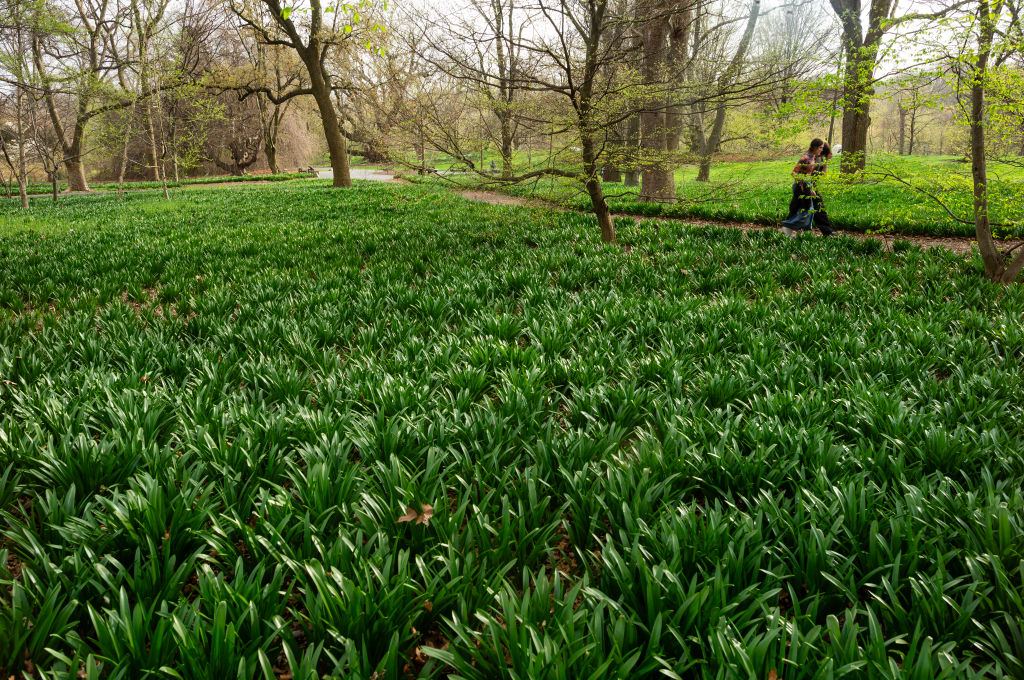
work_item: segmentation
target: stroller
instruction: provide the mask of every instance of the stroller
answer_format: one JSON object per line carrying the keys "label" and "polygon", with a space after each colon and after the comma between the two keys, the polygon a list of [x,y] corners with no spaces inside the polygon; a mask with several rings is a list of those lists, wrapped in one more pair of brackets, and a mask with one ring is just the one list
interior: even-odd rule
{"label": "stroller", "polygon": [[831,236],[834,232],[827,212],[824,208],[822,199],[815,191],[812,182],[805,180],[799,180],[793,183],[792,190],[793,194],[789,206],[788,216],[782,223],[783,233],[793,238],[800,232],[810,231],[815,226],[819,229],[824,237]]}

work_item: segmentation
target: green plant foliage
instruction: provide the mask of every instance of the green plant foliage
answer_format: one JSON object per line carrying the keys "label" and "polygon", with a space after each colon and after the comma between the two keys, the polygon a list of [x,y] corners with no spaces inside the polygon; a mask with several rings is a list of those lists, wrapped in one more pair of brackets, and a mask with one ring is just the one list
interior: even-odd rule
{"label": "green plant foliage", "polygon": [[[833,224],[840,229],[861,232],[889,232],[908,235],[949,236],[973,236],[973,190],[969,164],[955,157],[918,157],[873,155],[864,174],[848,177],[832,171],[816,181]],[[777,225],[787,215],[791,192],[793,160],[788,161],[726,162],[712,166],[712,182],[695,182],[696,168],[685,167],[676,171],[677,204],[638,202],[639,188],[605,183],[604,188],[612,212],[647,217],[695,218]],[[992,220],[1004,224],[993,231],[998,239],[1024,236],[1024,178],[1019,157],[1012,163],[993,163],[990,169],[989,197]],[[585,213],[593,209],[580,184],[561,179],[545,179],[537,182],[503,187],[492,184],[484,187],[513,195],[545,199]],[[444,178],[444,183],[476,184],[474,177],[455,175]],[[940,199],[964,223],[951,218],[947,211],[928,194]],[[415,182],[437,183],[435,177],[408,176]],[[838,157],[831,162],[838,169]]]}
{"label": "green plant foliage", "polygon": [[[285,181],[299,179],[308,179],[310,174],[302,172],[273,174],[229,176],[214,176],[191,178],[175,181],[170,179],[166,184],[170,188],[198,185],[245,182],[268,182]],[[163,183],[159,181],[145,180],[128,181],[124,182],[124,190],[162,189]],[[51,184],[44,182],[31,182],[27,188],[28,194],[49,194],[52,190]],[[117,191],[117,182],[98,182],[89,184],[92,191]],[[58,191],[67,191],[67,183],[62,182],[58,184]],[[14,191],[18,190],[15,185]]]}
{"label": "green plant foliage", "polygon": [[307,182],[181,191],[169,202],[154,194],[76,196],[33,206],[30,222],[11,204],[0,205],[0,565],[0,663],[5,677],[180,678],[902,678],[1022,677],[1024,670],[1024,289],[986,284],[974,259],[903,244],[889,252],[848,238],[791,240],[778,234],[619,219],[620,247],[603,245],[591,215],[479,205],[430,187],[361,184],[344,192]]}

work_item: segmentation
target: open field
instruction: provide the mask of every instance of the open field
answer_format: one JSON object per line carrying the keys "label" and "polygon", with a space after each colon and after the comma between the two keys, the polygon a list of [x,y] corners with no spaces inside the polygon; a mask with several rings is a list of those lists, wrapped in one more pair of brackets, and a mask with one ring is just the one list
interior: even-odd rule
{"label": "open field", "polygon": [[[907,157],[875,156],[864,182],[846,183],[835,171],[818,182],[832,221],[838,228],[854,231],[883,231],[909,235],[946,236],[973,236],[974,225],[956,221],[935,201],[916,190],[882,176],[883,168],[938,196],[960,217],[972,219],[971,204],[970,166],[951,157]],[[637,202],[638,189],[610,183],[603,185],[612,212],[642,216],[689,217],[776,225],[786,215],[790,198],[792,160],[750,162],[724,162],[713,165],[710,184],[695,182],[696,167],[686,165],[675,172],[679,204],[667,205]],[[991,166],[992,220],[1009,224],[1004,234],[1018,236],[1024,234],[1024,169],[1015,166],[995,164]],[[578,184],[562,178],[546,178],[530,183],[505,187],[492,183],[486,188],[526,197],[535,197],[583,211],[591,210],[589,199]],[[419,178],[406,172],[404,176],[414,181],[454,183],[476,187],[480,180],[470,175]]]}
{"label": "open field", "polygon": [[1024,678],[1024,288],[984,283],[977,260],[906,245],[886,253],[875,241],[787,239],[778,234],[619,219],[620,247],[603,245],[590,215],[474,204],[432,187],[361,183],[349,191],[307,181],[153,194],[75,196],[34,205],[30,215],[0,202],[0,566],[0,669],[54,677],[338,678]]}

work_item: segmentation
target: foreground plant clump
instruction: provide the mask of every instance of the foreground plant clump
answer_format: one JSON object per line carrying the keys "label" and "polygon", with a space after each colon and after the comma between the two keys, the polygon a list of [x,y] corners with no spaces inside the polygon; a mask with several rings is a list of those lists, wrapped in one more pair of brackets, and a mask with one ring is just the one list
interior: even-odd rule
{"label": "foreground plant clump", "polygon": [[291,677],[642,678],[1022,677],[1024,655],[1024,292],[982,283],[977,264],[942,250],[881,252],[877,242],[782,238],[779,234],[619,221],[621,248],[601,245],[593,217],[474,205],[430,188],[375,185],[337,192],[311,184],[181,192],[170,204],[153,195],[75,197],[56,207],[34,206],[30,220],[5,204],[0,215],[0,498],[3,514],[0,669],[39,676],[229,678]]}

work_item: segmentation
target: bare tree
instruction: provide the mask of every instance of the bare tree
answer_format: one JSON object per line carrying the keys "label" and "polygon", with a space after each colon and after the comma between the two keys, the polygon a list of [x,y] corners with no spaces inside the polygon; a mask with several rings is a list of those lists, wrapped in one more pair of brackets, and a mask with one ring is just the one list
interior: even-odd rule
{"label": "bare tree", "polygon": [[[322,123],[332,165],[334,186],[343,187],[351,186],[351,182],[346,140],[342,130],[342,120],[335,108],[334,90],[339,86],[327,63],[332,51],[350,43],[354,25],[358,25],[360,16],[356,7],[346,12],[343,7],[324,6],[321,0],[309,0],[308,7],[285,8],[279,0],[258,0],[252,3],[241,0],[230,0],[231,10],[256,33],[263,44],[270,46],[280,46],[293,49],[306,69],[307,82],[278,95],[266,88],[262,91],[271,102],[279,105],[296,96],[311,95],[316,102]],[[364,2],[359,8],[369,7]]]}
{"label": "bare tree", "polygon": [[[457,127],[432,130],[437,148],[462,162],[469,170],[490,181],[504,183],[523,182],[546,176],[562,177],[576,182],[588,196],[597,218],[604,242],[615,242],[615,229],[601,183],[600,169],[608,153],[606,142],[608,131],[632,115],[638,93],[635,81],[621,76],[626,69],[615,68],[627,61],[623,42],[605,39],[617,26],[629,20],[621,8],[616,8],[607,0],[563,0],[534,2],[521,5],[522,17],[536,17],[536,22],[512,40],[514,49],[534,60],[530,69],[517,71],[518,87],[531,95],[529,121],[538,128],[548,131],[552,146],[545,166],[524,173],[493,177],[471,157],[463,131]],[[557,135],[573,155],[571,162],[557,163],[552,143]],[[559,106],[547,106],[548,99],[559,102]],[[534,101],[545,102],[544,106],[534,106]]]}
{"label": "bare tree", "polygon": [[[741,72],[760,12],[760,0],[753,0],[744,30],[732,58],[714,81],[711,96],[707,99],[702,98],[695,106],[693,126],[699,161],[698,181],[709,182],[712,154],[717,150],[722,139],[728,107]],[[709,113],[713,114],[710,129],[705,129],[705,116]],[[747,91],[749,86],[745,84],[740,88]]]}
{"label": "bare tree", "polygon": [[417,50],[424,62],[466,85],[469,91],[479,96],[489,117],[482,119],[483,129],[500,153],[502,177],[509,178],[514,174],[513,151],[520,127],[525,122],[522,107],[522,99],[533,61],[523,39],[524,32],[530,29],[532,17],[516,0],[471,0],[464,10],[427,19],[428,30],[419,44],[430,48]]}
{"label": "bare tree", "polygon": [[1010,41],[1000,43],[996,41],[997,34],[1015,36],[1020,34],[1021,17],[1015,5],[1009,5],[1009,27],[999,25],[1008,6],[1003,0],[976,0],[975,9],[977,47],[967,64],[967,71],[970,93],[971,164],[974,193],[974,216],[975,232],[985,269],[986,276],[993,281],[1011,283],[1017,279],[1024,268],[1024,250],[1011,258],[1012,249],[1003,252],[995,245],[989,213],[989,188],[986,147],[986,89],[990,77],[991,61],[1002,62],[1019,51],[1020,45]]}

